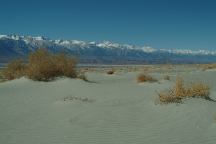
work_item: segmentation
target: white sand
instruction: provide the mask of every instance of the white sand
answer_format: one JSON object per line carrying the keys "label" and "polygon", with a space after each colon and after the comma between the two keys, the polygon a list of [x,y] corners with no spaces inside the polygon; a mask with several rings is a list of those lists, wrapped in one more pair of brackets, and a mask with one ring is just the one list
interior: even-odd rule
{"label": "white sand", "polygon": [[[66,79],[62,78],[53,82],[36,82],[23,78],[3,83],[0,83],[0,144],[183,144],[216,144],[216,103],[197,98],[185,100],[183,104],[155,105],[155,99],[157,96],[156,92],[168,88],[173,84],[175,77],[175,73],[170,73],[172,81],[160,80],[160,83],[151,83],[137,84],[135,80],[137,73],[128,73],[113,75],[109,75],[97,73],[88,73],[89,79],[97,83],[88,83],[81,80]],[[204,81],[211,86],[211,97],[216,99],[216,71],[207,71],[205,72],[182,72],[181,74],[187,79]],[[88,98],[89,101],[73,100],[63,99],[66,97],[78,97],[83,99]],[[155,73],[156,77],[162,79],[163,74]]]}

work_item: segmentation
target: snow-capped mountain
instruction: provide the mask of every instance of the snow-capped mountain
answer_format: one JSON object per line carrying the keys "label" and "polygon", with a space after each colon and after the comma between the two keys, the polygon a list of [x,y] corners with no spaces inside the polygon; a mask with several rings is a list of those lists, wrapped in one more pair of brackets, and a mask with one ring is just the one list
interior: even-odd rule
{"label": "snow-capped mountain", "polygon": [[167,62],[178,63],[191,63],[212,62],[216,61],[216,51],[198,50],[196,51],[192,50],[170,49],[157,49],[147,46],[139,47],[139,46],[124,44],[114,43],[109,41],[97,42],[93,41],[89,42],[74,40],[61,40],[63,39],[56,40],[52,40],[48,38],[39,36],[39,37],[26,36],[12,35],[0,35],[0,62],[7,61],[13,58],[18,57],[26,57],[30,52],[34,51],[39,48],[46,48],[50,51],[55,53],[58,52],[64,52],[70,55],[78,56],[81,62],[92,63],[163,63]]}

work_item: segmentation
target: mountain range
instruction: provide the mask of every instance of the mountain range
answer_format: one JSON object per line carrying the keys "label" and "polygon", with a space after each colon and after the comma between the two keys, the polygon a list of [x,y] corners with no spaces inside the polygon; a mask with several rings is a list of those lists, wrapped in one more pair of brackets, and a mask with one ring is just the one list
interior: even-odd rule
{"label": "mountain range", "polygon": [[0,35],[0,63],[8,62],[12,59],[19,58],[27,58],[28,54],[34,51],[39,48],[45,48],[54,53],[63,52],[69,55],[74,56],[78,58],[80,63],[98,64],[147,64],[170,63],[209,63],[216,62],[216,51],[200,50],[194,50],[172,49],[157,49],[147,46],[142,47],[133,45],[114,43],[109,41],[97,42],[89,42],[74,40],[62,40],[64,39],[53,40],[42,36],[36,37],[29,36],[11,35]]}

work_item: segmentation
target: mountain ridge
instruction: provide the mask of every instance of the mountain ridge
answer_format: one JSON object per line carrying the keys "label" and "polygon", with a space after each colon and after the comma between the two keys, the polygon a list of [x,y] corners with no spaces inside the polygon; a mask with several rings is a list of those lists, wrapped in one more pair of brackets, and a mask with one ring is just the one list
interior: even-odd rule
{"label": "mountain ridge", "polygon": [[109,41],[98,42],[94,41],[89,42],[76,40],[64,40],[62,39],[54,40],[41,36],[34,37],[30,36],[10,35],[0,35],[0,62],[8,61],[11,59],[19,57],[26,57],[30,52],[34,51],[39,48],[46,48],[52,52],[64,52],[70,55],[73,55],[79,57],[81,63],[139,63],[168,63],[166,62],[173,63],[196,63],[216,62],[216,51],[200,50],[195,50],[173,49],[156,49],[149,46],[137,46],[133,45],[125,44],[114,43]]}

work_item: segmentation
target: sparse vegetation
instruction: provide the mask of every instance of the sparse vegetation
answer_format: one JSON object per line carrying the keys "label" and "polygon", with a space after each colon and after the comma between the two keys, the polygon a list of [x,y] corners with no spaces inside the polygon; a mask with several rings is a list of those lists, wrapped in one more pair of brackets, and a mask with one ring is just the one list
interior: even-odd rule
{"label": "sparse vegetation", "polygon": [[0,82],[2,82],[6,79],[3,77],[2,71],[1,69],[0,72]]}
{"label": "sparse vegetation", "polygon": [[26,70],[26,66],[22,60],[16,59],[18,60],[13,60],[13,61],[9,63],[5,69],[3,69],[2,74],[2,78],[4,79],[11,80],[17,78],[19,78],[25,75]]}
{"label": "sparse vegetation", "polygon": [[183,79],[179,77],[177,77],[176,82],[174,87],[166,91],[160,92],[159,95],[158,93],[160,102],[165,103],[177,103],[182,102],[182,99],[190,97],[198,97],[203,98],[205,99],[210,100],[209,94],[210,94],[209,90],[210,90],[209,86],[206,85],[202,83],[194,83],[188,86],[185,85]]}
{"label": "sparse vegetation", "polygon": [[138,83],[147,82],[156,82],[157,80],[151,76],[146,74],[139,74],[137,77],[137,81]]}
{"label": "sparse vegetation", "polygon": [[29,63],[27,69],[27,76],[31,79],[41,81],[48,81],[53,79],[56,77],[60,76],[64,76],[72,78],[74,78],[77,76],[75,68],[76,66],[76,61],[72,58],[67,57],[63,54],[59,54],[55,55],[48,52],[47,50],[43,49],[38,49],[37,51],[29,55]]}
{"label": "sparse vegetation", "polygon": [[210,69],[216,69],[216,64],[200,64],[202,65],[198,65],[199,68],[200,66],[203,71]]}
{"label": "sparse vegetation", "polygon": [[107,71],[107,74],[110,75],[114,74],[114,70],[111,70]]}
{"label": "sparse vegetation", "polygon": [[26,76],[31,79],[33,80],[42,81],[48,81],[52,80],[57,77],[62,76],[73,78],[77,77],[76,68],[76,62],[74,58],[68,57],[66,55],[62,54],[53,54],[49,53],[46,49],[38,49],[38,50],[34,52],[29,55],[28,64],[25,65],[21,60],[17,60],[10,63],[8,65],[3,71],[3,77],[8,80],[10,80],[18,78],[22,76]]}
{"label": "sparse vegetation", "polygon": [[164,78],[164,80],[170,80],[170,76],[169,75],[165,75]]}

